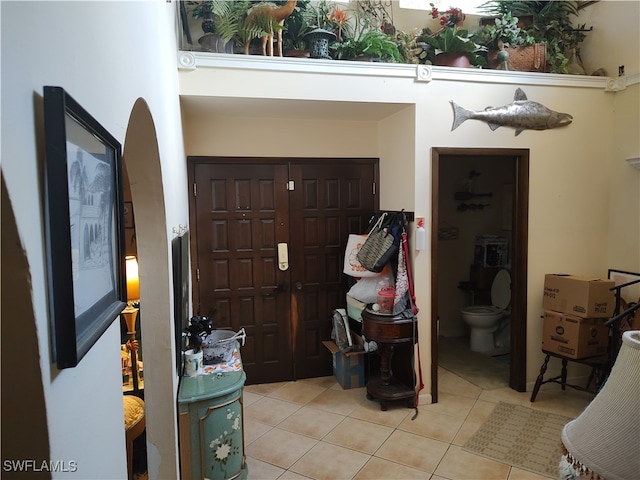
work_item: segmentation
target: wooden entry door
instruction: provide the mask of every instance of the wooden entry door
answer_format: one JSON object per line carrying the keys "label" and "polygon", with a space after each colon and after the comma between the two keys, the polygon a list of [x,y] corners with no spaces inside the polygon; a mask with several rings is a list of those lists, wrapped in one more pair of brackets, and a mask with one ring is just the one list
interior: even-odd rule
{"label": "wooden entry door", "polygon": [[[195,189],[191,205],[194,284],[194,311],[205,315],[213,313],[214,325],[218,328],[246,329],[247,341],[241,351],[248,384],[282,381],[332,374],[332,361],[321,341],[330,338],[332,309],[345,306],[347,278],[342,272],[344,249],[349,233],[362,232],[377,205],[373,187],[377,165],[376,160],[309,160],[301,161],[198,159],[190,159],[190,175]],[[278,244],[286,244],[289,264],[281,266],[278,257]]]}

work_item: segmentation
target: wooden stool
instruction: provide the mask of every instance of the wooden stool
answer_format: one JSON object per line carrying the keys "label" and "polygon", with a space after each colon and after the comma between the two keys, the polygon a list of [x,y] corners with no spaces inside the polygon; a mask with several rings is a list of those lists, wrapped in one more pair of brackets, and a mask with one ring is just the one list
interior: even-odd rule
{"label": "wooden stool", "polygon": [[133,479],[133,441],[144,432],[146,426],[145,409],[144,401],[140,398],[132,395],[123,395],[125,432],[126,442],[127,466],[128,476],[129,480]]}
{"label": "wooden stool", "polygon": [[[569,358],[553,352],[542,350],[546,355],[545,359],[542,365],[533,390],[530,401],[534,402],[541,386],[546,383],[555,383],[560,384],[563,391],[568,386],[577,390],[590,392],[589,388],[595,379],[594,385],[596,392],[606,375],[606,372],[609,361],[607,356],[602,356],[579,359]],[[567,382],[567,363],[570,361],[587,365],[593,367],[585,387],[569,384]],[[557,376],[544,380],[544,375],[551,357],[561,358],[562,362],[561,374]]]}

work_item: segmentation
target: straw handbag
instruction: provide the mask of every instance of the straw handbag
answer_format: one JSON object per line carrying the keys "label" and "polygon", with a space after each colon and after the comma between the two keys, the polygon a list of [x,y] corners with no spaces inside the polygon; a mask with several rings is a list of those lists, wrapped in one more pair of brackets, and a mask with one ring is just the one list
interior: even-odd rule
{"label": "straw handbag", "polygon": [[398,251],[398,245],[394,242],[395,239],[390,230],[390,226],[385,221],[387,217],[386,213],[383,213],[378,220],[369,233],[367,239],[358,253],[357,258],[363,267],[372,272],[380,272],[384,267]]}

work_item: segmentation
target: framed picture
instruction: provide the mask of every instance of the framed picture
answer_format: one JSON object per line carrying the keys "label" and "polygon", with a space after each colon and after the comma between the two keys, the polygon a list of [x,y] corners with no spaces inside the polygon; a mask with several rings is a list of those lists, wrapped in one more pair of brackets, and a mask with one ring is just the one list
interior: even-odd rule
{"label": "framed picture", "polygon": [[173,284],[174,292],[174,314],[175,336],[176,360],[176,367],[178,375],[182,375],[182,353],[185,346],[182,334],[188,326],[189,322],[189,234],[187,229],[180,235],[175,237],[172,241]]}
{"label": "framed picture", "polygon": [[[640,273],[636,273],[612,269],[608,269],[608,279],[614,280],[615,287],[616,286],[627,285],[622,288],[621,287],[620,292],[621,297],[627,304],[640,302]],[[626,284],[632,283],[630,285]]]}
{"label": "framed picture", "polygon": [[126,286],[123,249],[124,243],[121,145],[83,108],[62,87],[44,86],[45,153],[45,228],[50,322],[51,326],[53,359],[59,369],[75,367],[120,313],[126,304]]}

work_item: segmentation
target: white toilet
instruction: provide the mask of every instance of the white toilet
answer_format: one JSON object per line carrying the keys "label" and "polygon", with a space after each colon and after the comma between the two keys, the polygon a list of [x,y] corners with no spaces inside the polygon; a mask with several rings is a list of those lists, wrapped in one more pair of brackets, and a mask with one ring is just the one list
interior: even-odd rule
{"label": "white toilet", "polygon": [[501,320],[508,314],[507,309],[510,303],[511,297],[511,278],[508,270],[500,270],[497,274],[493,281],[491,289],[491,297],[492,305],[488,306],[470,306],[465,308],[461,311],[463,319],[470,328],[470,350],[477,352],[489,352],[495,350],[494,334],[501,324]]}

